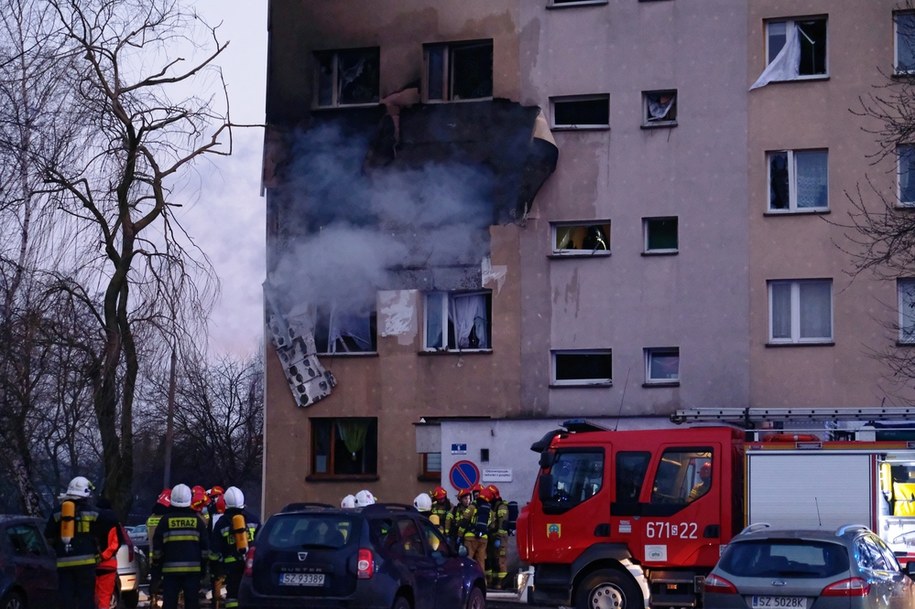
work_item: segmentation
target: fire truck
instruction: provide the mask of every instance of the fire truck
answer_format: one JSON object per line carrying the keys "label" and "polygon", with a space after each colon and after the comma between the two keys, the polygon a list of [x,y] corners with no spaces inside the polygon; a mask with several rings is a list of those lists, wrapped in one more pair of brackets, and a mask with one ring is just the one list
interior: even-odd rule
{"label": "fire truck", "polygon": [[798,528],[838,527],[843,524],[865,524],[883,537],[904,563],[911,550],[915,561],[915,441],[865,439],[843,433],[751,432],[733,425],[697,425],[668,429],[613,431],[582,420],[571,420],[533,444],[531,449],[539,454],[539,471],[531,501],[523,508],[517,522],[518,555],[532,571],[526,597],[531,604],[592,608],[699,607],[704,576],[712,569],[728,541],[750,523],[766,522],[775,527]]}

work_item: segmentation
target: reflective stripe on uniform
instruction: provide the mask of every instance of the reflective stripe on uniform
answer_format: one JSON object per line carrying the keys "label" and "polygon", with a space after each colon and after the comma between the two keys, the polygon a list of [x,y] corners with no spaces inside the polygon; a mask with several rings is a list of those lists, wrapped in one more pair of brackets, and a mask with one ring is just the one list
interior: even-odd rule
{"label": "reflective stripe on uniform", "polygon": [[97,556],[93,554],[89,555],[85,555],[66,556],[58,557],[56,563],[58,568],[64,568],[91,565],[96,565],[98,561]]}
{"label": "reflective stripe on uniform", "polygon": [[172,573],[195,572],[201,572],[201,564],[198,562],[167,562],[162,565],[162,573]]}

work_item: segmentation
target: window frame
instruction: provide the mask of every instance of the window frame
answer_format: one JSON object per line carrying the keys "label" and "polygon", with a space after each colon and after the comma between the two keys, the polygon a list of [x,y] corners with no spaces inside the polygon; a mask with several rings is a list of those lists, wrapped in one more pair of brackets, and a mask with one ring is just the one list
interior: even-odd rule
{"label": "window frame", "polygon": [[[310,417],[310,472],[308,479],[376,479],[378,475],[379,438],[377,417]],[[364,463],[361,472],[338,472],[336,467],[337,441],[341,442],[337,426],[341,422],[365,422],[369,424],[363,449],[363,462],[367,459],[368,463]],[[318,438],[319,426],[329,426],[329,441],[326,455],[318,455]],[[324,456],[327,460],[322,471],[319,471],[318,456]],[[368,454],[371,450],[375,454]]]}
{"label": "window frame", "polygon": [[[555,96],[549,98],[550,106],[550,121],[552,130],[571,130],[569,131],[605,130],[610,129],[610,93],[595,93],[590,94]],[[606,121],[602,123],[580,123],[568,122],[558,123],[556,119],[557,107],[566,104],[586,103],[588,102],[604,102],[606,105]]]}
{"label": "window frame", "polygon": [[[907,143],[909,144],[899,144],[896,149],[897,191],[897,205],[901,208],[910,208],[915,207],[915,144]],[[904,177],[908,179],[904,180],[912,183],[908,188],[911,192],[911,200],[904,199],[903,194],[903,187]],[[908,167],[904,172],[902,167],[903,163],[903,150],[908,158]]]}
{"label": "window frame", "polygon": [[[422,98],[425,103],[451,103],[467,101],[477,101],[493,99],[495,86],[494,77],[494,45],[492,39],[474,39],[468,40],[428,43],[423,44],[423,65]],[[478,97],[454,97],[455,83],[454,57],[458,51],[489,46],[490,56],[489,78],[490,84],[489,95]],[[431,53],[437,50],[442,50],[442,61],[440,78],[442,91],[441,97],[430,97],[430,86],[432,78],[433,63],[431,59]]]}
{"label": "window frame", "polygon": [[[377,310],[373,309],[367,316],[358,316],[361,318],[368,317],[368,322],[371,334],[371,348],[363,350],[331,350],[330,335],[331,321],[336,313],[334,307],[315,307],[313,311],[314,319],[313,337],[315,341],[315,348],[318,355],[335,357],[340,356],[347,357],[354,356],[377,355],[378,338],[377,323]],[[343,346],[346,346],[345,337],[342,336],[334,341],[344,341]]]}
{"label": "window frame", "polygon": [[[830,211],[829,174],[829,156],[827,148],[811,148],[807,149],[787,149],[766,151],[766,171],[768,190],[766,213],[775,215],[786,214],[798,214],[821,213]],[[798,156],[809,153],[822,153],[825,157],[826,172],[825,181],[825,205],[814,207],[798,207],[798,180],[804,176],[798,176]],[[788,176],[788,208],[773,207],[773,194],[774,188],[772,170],[772,162],[775,155],[785,154]]]}
{"label": "window frame", "polygon": [[[915,278],[897,278],[897,344],[904,345],[915,345]],[[905,311],[907,305],[912,311],[907,317]],[[908,304],[905,300],[908,293]]]}
{"label": "window frame", "polygon": [[[311,106],[315,109],[330,109],[344,107],[372,107],[380,104],[380,47],[358,47],[353,48],[318,50],[313,52],[312,56],[314,61],[313,82],[314,92]],[[372,101],[349,103],[341,103],[339,67],[342,53],[356,53],[361,51],[374,52],[374,59],[377,82],[374,83],[376,87]],[[328,105],[321,102],[322,84],[322,56],[329,56],[332,61],[332,73],[330,77],[332,86],[331,101]]]}
{"label": "window frame", "polygon": [[[659,216],[655,217],[642,217],[643,239],[642,255],[674,255],[679,253],[679,224],[677,216]],[[651,247],[652,227],[664,223],[668,223],[672,221],[674,224],[674,235],[676,239],[675,247],[671,248]]]}
{"label": "window frame", "polygon": [[[582,221],[581,222],[567,221],[551,222],[551,255],[557,257],[575,257],[610,256],[612,249],[612,240],[611,236],[612,224],[610,220],[604,220]],[[595,227],[601,231],[606,248],[600,248],[597,244],[593,250],[584,247],[578,248],[559,247],[562,232],[568,230],[570,239],[573,245],[577,242],[576,235],[571,234],[583,229],[586,234],[580,239],[582,247],[589,238],[590,229]],[[602,236],[593,237],[599,240]]]}
{"label": "window frame", "polygon": [[824,79],[829,77],[829,21],[827,15],[817,15],[813,16],[796,16],[788,18],[778,18],[764,20],[765,52],[766,63],[764,69],[768,69],[786,43],[785,41],[776,53],[772,53],[772,43],[773,33],[769,31],[771,26],[777,24],[785,24],[786,36],[788,24],[795,25],[799,22],[809,22],[820,21],[824,22],[825,49],[823,53],[823,71],[806,74],[802,73],[798,65],[798,74],[792,78],[784,80],[772,80],[772,82],[789,82]]}
{"label": "window frame", "polygon": [[[651,347],[643,349],[645,369],[644,382],[645,386],[678,386],[681,380],[680,373],[680,356],[679,347]],[[655,357],[669,357],[676,356],[676,377],[656,377],[652,376],[652,364]]]}
{"label": "window frame", "polygon": [[[767,280],[768,318],[768,345],[833,345],[835,332],[834,323],[834,304],[833,283],[832,279],[793,279],[783,280]],[[828,313],[829,317],[829,335],[820,337],[800,337],[801,295],[801,285],[825,284],[829,289]],[[790,320],[790,337],[774,337],[775,301],[774,288],[780,285],[790,285],[790,291]]]}
{"label": "window frame", "polygon": [[[435,452],[419,453],[420,459],[420,468],[419,479],[425,481],[441,481],[442,473],[441,467],[442,463],[442,453],[440,452]],[[436,470],[430,468],[430,456],[437,455],[438,463],[438,469]]]}
{"label": "window frame", "polygon": [[596,5],[603,5],[608,4],[609,0],[549,0],[546,9],[567,8]]}
{"label": "window frame", "polygon": [[[915,9],[893,11],[894,49],[893,69],[895,75],[910,75],[915,74]],[[908,69],[900,69],[900,38],[909,40],[908,46],[912,63]],[[908,33],[900,33],[899,18],[906,18],[912,21],[906,27],[911,29]]]}
{"label": "window frame", "polygon": [[[492,290],[452,291],[435,290],[423,292],[423,338],[422,351],[428,353],[487,353],[492,352]],[[450,310],[451,312],[453,300],[476,296],[483,296],[487,315],[486,323],[487,338],[486,342],[489,346],[476,348],[461,348],[456,333],[454,337],[454,346],[450,346],[451,332]],[[430,347],[429,324],[429,315],[433,308],[430,302],[430,296],[444,294],[439,315],[442,320],[440,336],[442,347]]]}
{"label": "window frame", "polygon": [[[551,349],[551,386],[556,387],[608,387],[613,385],[613,348],[603,349]],[[558,357],[574,357],[577,356],[583,357],[592,356],[609,356],[609,376],[603,377],[571,378],[559,378],[559,366]]]}
{"label": "window frame", "polygon": [[[678,124],[678,117],[679,101],[677,89],[662,89],[654,90],[642,91],[642,127],[647,129],[676,127]],[[673,118],[651,119],[649,108],[649,98],[652,96],[662,96],[670,94],[673,98],[671,108],[667,114],[673,113]]]}

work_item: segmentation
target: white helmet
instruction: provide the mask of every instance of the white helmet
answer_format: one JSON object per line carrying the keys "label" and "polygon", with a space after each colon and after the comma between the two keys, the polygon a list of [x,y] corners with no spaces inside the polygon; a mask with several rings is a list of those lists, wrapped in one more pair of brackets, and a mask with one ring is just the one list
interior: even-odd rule
{"label": "white helmet", "polygon": [[238,508],[240,509],[245,507],[245,498],[243,492],[238,488],[234,486],[230,486],[224,493],[226,508]]}
{"label": "white helmet", "polygon": [[83,499],[89,497],[94,487],[92,483],[86,478],[82,476],[77,476],[70,481],[65,495],[71,499]]}
{"label": "white helmet", "polygon": [[181,483],[174,486],[171,493],[171,506],[176,507],[189,507],[191,503],[192,495],[191,489],[185,484]]}
{"label": "white helmet", "polygon": [[347,509],[356,508],[356,499],[354,495],[350,494],[344,497],[341,502],[341,508]]}
{"label": "white helmet", "polygon": [[376,503],[376,499],[372,493],[368,489],[364,489],[355,494],[355,502],[356,506],[364,507]]}
{"label": "white helmet", "polygon": [[416,509],[421,512],[427,512],[431,511],[432,503],[431,496],[427,493],[421,493],[414,498],[413,504]]}

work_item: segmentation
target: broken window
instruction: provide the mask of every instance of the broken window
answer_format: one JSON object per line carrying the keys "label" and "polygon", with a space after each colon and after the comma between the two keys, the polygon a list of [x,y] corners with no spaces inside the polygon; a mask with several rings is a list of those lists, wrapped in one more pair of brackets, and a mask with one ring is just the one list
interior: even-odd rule
{"label": "broken window", "polygon": [[425,305],[426,321],[425,350],[451,351],[486,350],[491,349],[490,333],[491,305],[491,291],[466,293],[432,292],[426,294]]}
{"label": "broken window", "polygon": [[828,209],[828,155],[826,150],[788,150],[768,152],[769,211],[795,211]]}
{"label": "broken window", "polygon": [[571,96],[551,98],[552,121],[554,128],[579,129],[609,128],[609,94],[601,94],[599,95]]}
{"label": "broken window", "polygon": [[819,343],[832,341],[832,280],[784,280],[768,282],[769,302],[769,337],[770,343]]}
{"label": "broken window", "polygon": [[655,218],[643,218],[644,245],[644,253],[676,253],[678,250],[678,219],[675,217],[659,217]]}
{"label": "broken window", "polygon": [[676,347],[667,347],[663,348],[647,348],[644,350],[645,356],[645,374],[646,384],[666,384],[679,382],[679,349]]}
{"label": "broken window", "polygon": [[610,224],[608,220],[602,222],[568,224],[562,223],[554,224],[552,232],[553,242],[553,254],[560,255],[577,255],[610,254]]}
{"label": "broken window", "polygon": [[335,107],[340,106],[378,103],[380,86],[379,73],[380,57],[379,48],[375,48],[323,51],[315,53],[316,63],[315,85],[316,93],[315,106],[320,107]]}
{"label": "broken window", "polygon": [[893,15],[895,31],[895,55],[894,66],[896,74],[910,74],[915,73],[915,12],[908,11],[906,12],[897,12]]}
{"label": "broken window", "polygon": [[424,45],[426,70],[425,93],[426,101],[447,101],[490,98],[493,94],[493,45],[492,40]]}
{"label": "broken window", "polygon": [[612,383],[612,349],[599,349],[597,350],[556,350],[552,352],[553,384],[558,385],[608,385]]}
{"label": "broken window", "polygon": [[377,418],[312,418],[312,475],[324,477],[343,475],[373,475],[377,473]]}
{"label": "broken window", "polygon": [[904,145],[899,145],[897,149],[898,167],[898,196],[899,204],[903,206],[911,206],[915,205],[915,145],[909,144]]}
{"label": "broken window", "polygon": [[673,126],[677,124],[677,90],[664,90],[662,91],[647,91],[642,93],[643,105],[643,126],[648,127]]}
{"label": "broken window", "polygon": [[898,338],[899,342],[908,344],[915,343],[915,279],[909,278],[897,279],[897,288],[899,319],[899,334]]}
{"label": "broken window", "polygon": [[318,307],[316,312],[314,334],[316,350],[319,353],[333,354],[354,353],[369,353],[377,351],[376,328],[376,313],[358,313],[348,312],[336,307]]}
{"label": "broken window", "polygon": [[608,0],[550,0],[548,6],[558,6],[581,5],[606,4],[608,3]]}
{"label": "broken window", "polygon": [[770,21],[766,22],[767,57],[768,65],[755,83],[751,86],[751,90],[765,85],[771,82],[795,80],[806,78],[821,77],[827,74],[826,58],[827,22],[826,17],[794,21],[788,20]]}

